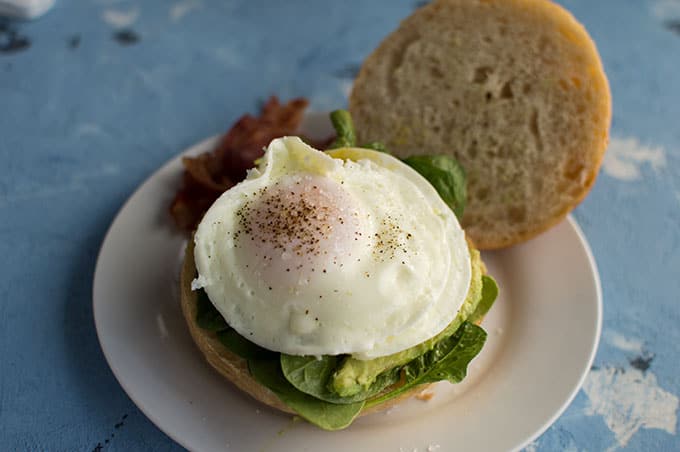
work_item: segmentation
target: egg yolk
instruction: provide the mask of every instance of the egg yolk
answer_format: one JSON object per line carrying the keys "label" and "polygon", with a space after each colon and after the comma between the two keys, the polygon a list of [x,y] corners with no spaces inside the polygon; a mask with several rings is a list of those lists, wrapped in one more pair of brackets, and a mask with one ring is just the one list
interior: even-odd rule
{"label": "egg yolk", "polygon": [[278,289],[282,286],[297,286],[309,284],[311,280],[335,272],[343,267],[346,259],[350,258],[357,243],[364,241],[361,231],[361,216],[356,202],[340,183],[325,177],[310,175],[286,177],[272,186],[262,188],[252,196],[254,201],[246,201],[237,212],[238,229],[235,235],[236,245],[242,252],[242,256],[248,263],[270,287]]}

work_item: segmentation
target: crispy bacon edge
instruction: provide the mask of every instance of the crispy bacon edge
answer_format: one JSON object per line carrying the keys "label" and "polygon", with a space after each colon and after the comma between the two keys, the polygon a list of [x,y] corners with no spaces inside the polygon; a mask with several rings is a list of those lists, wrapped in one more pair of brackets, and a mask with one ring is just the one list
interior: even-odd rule
{"label": "crispy bacon edge", "polygon": [[[303,98],[295,98],[282,105],[276,96],[271,96],[263,106],[260,115],[256,117],[249,114],[242,116],[219,141],[214,150],[192,157],[183,157],[182,162],[184,169],[182,184],[171,202],[169,210],[176,226],[188,234],[195,229],[206,211],[223,192],[245,178],[247,170],[254,166],[254,161],[264,155],[264,149],[273,139],[297,133],[309,101]],[[331,139],[318,142],[309,142],[313,146],[321,150],[329,143]]]}

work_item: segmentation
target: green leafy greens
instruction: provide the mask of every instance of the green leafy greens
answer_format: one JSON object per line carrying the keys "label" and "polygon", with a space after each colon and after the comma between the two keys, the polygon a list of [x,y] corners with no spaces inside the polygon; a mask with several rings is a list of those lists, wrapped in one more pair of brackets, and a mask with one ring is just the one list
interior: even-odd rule
{"label": "green leafy greens", "polygon": [[[465,170],[455,158],[447,155],[420,155],[405,158],[401,160],[411,167],[431,183],[440,196],[452,210],[459,220],[462,218],[466,204],[467,192],[467,180]],[[357,145],[356,133],[350,113],[345,110],[336,110],[330,113],[330,118],[336,133],[336,138],[328,148],[333,149],[344,147],[353,147]],[[370,142],[358,146],[360,147],[388,153],[384,144],[380,142]]]}
{"label": "green leafy greens", "polygon": [[[350,113],[345,110],[336,110],[330,113],[331,122],[336,132],[336,139],[329,145],[328,150],[346,147],[353,147],[357,146],[356,134],[352,119]],[[362,148],[376,150],[376,151],[388,153],[384,144],[380,142],[369,142],[358,146]]]}
{"label": "green leafy greens", "polygon": [[197,293],[197,300],[196,321],[199,327],[208,331],[217,332],[229,328],[229,326],[219,312],[214,306],[207,295],[204,290],[199,290]]}
{"label": "green leafy greens", "polygon": [[368,142],[370,143],[365,143],[360,146],[361,148],[370,149],[380,152],[387,153],[389,154],[384,144],[380,142]]}
{"label": "green leafy greens", "polygon": [[412,156],[402,160],[414,169],[429,181],[437,191],[440,196],[454,212],[459,220],[462,218],[466,203],[467,192],[466,183],[466,174],[464,169],[457,160],[452,157],[444,155],[435,155],[433,156],[422,155],[418,156]]}
{"label": "green leafy greens", "polygon": [[465,299],[456,316],[443,331],[429,339],[400,352],[366,361],[350,357],[344,360],[333,375],[331,383],[334,391],[345,397],[353,396],[369,389],[380,374],[395,367],[400,367],[419,356],[429,351],[441,340],[454,334],[462,324],[476,309],[482,297],[483,283],[483,265],[479,251],[470,248],[471,272],[470,286]]}
{"label": "green leafy greens", "polygon": [[278,357],[278,353],[263,348],[246,339],[231,328],[228,329],[217,332],[217,336],[220,342],[228,349],[242,358],[247,360],[258,359],[275,359]]}
{"label": "green leafy greens", "polygon": [[[203,290],[198,290],[196,320],[202,328],[215,333],[222,344],[232,352],[247,360],[249,370],[254,379],[275,393],[280,400],[308,421],[326,430],[337,430],[347,427],[365,406],[372,406],[398,396],[418,385],[443,380],[458,382],[464,378],[467,366],[482,348],[486,334],[481,328],[466,322],[450,337],[440,340],[433,349],[402,366],[398,366],[380,374],[367,390],[350,397],[340,397],[329,388],[330,378],[345,358],[341,356],[324,356],[319,359],[308,356],[295,356],[269,351],[247,340],[226,324],[214,307]],[[394,390],[383,392],[389,387],[401,379],[406,382]]]}
{"label": "green leafy greens", "polygon": [[367,402],[367,406],[373,406],[398,396],[418,385],[446,380],[452,383],[458,383],[465,378],[468,364],[481,350],[488,334],[480,327],[465,321],[454,335],[439,341],[433,349],[410,362],[402,368],[406,380],[405,384],[394,390]]}
{"label": "green leafy greens", "polygon": [[399,380],[399,368],[396,367],[380,374],[367,390],[348,396],[342,396],[335,392],[329,383],[334,373],[338,369],[343,358],[325,355],[319,358],[311,356],[297,356],[281,354],[281,366],[285,377],[294,387],[303,392],[325,401],[342,404],[351,403],[368,399]]}
{"label": "green leafy greens", "polygon": [[345,110],[336,110],[330,113],[330,118],[337,135],[335,140],[331,144],[329,148],[330,149],[345,147],[352,147],[356,145],[356,135],[352,119],[350,113]]}
{"label": "green leafy greens", "polygon": [[468,321],[475,323],[479,322],[486,314],[494,303],[498,295],[499,291],[496,281],[491,276],[483,275],[482,278],[482,291],[481,298],[477,305],[474,312],[468,317]]}
{"label": "green leafy greens", "polygon": [[326,430],[337,430],[347,427],[356,417],[365,405],[364,401],[346,404],[337,404],[324,401],[299,391],[284,377],[278,360],[247,360],[250,373],[257,382],[268,388],[278,396],[280,400],[308,421]]}

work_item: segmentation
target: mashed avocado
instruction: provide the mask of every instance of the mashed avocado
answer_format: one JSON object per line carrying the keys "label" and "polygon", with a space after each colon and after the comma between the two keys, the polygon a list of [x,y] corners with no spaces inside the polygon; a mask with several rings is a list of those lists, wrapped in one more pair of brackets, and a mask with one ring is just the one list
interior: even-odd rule
{"label": "mashed avocado", "polygon": [[388,370],[405,364],[432,349],[437,342],[454,334],[463,323],[474,312],[482,297],[482,276],[485,270],[479,252],[470,246],[471,268],[471,282],[467,296],[456,317],[444,330],[432,338],[408,349],[394,354],[370,360],[360,360],[350,357],[346,359],[332,377],[330,383],[330,389],[343,397],[350,397],[368,389],[380,374]]}

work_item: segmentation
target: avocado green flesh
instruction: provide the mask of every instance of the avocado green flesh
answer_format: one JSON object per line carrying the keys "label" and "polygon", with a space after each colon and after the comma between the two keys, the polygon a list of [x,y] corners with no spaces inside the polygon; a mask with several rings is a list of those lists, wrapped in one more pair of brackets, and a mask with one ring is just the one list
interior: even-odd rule
{"label": "avocado green flesh", "polygon": [[398,353],[370,360],[361,360],[351,357],[345,360],[331,378],[330,386],[339,396],[346,397],[355,395],[362,391],[367,390],[380,374],[395,367],[403,365],[432,349],[437,342],[452,335],[475,310],[482,297],[482,276],[484,272],[482,260],[478,251],[470,247],[471,267],[471,281],[467,296],[456,317],[445,329],[435,336],[417,345]]}

